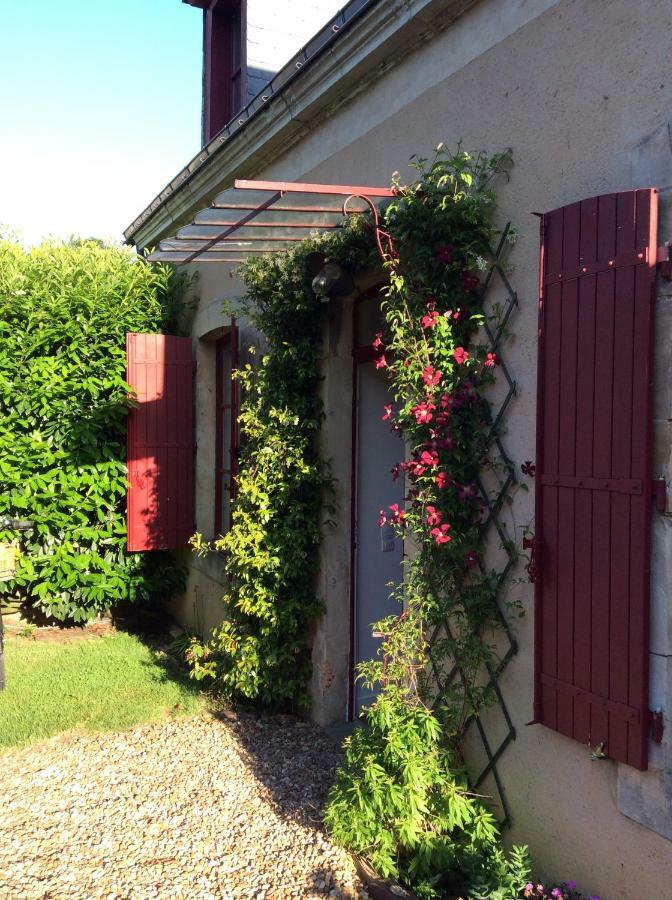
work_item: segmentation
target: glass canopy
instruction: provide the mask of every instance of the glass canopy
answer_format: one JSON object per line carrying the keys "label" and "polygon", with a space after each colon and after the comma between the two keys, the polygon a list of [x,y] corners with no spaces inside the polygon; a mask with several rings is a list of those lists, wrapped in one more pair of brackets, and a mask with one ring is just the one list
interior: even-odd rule
{"label": "glass canopy", "polygon": [[249,256],[261,256],[286,250],[315,233],[323,233],[342,227],[346,215],[366,212],[374,209],[374,201],[394,196],[390,188],[367,186],[236,180],[234,186],[217,195],[212,205],[198,213],[192,223],[180,229],[175,236],[161,241],[158,249],[149,256],[149,261],[160,261],[180,265],[195,262],[241,263]]}

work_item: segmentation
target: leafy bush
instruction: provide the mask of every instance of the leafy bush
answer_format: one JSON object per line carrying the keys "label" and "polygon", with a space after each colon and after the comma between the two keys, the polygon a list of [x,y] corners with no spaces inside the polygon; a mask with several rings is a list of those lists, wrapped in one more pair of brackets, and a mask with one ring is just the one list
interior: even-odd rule
{"label": "leafy bush", "polygon": [[[125,382],[125,332],[163,330],[175,288],[168,267],[150,267],[126,249],[102,246],[96,241],[44,244],[26,251],[14,241],[0,241],[0,518],[31,518],[36,525],[22,537],[23,551],[14,581],[0,586],[1,590],[58,620],[84,621],[108,609],[117,599],[136,599],[179,584],[181,576],[164,554],[126,555],[125,493],[126,489],[125,442],[128,387]],[[10,531],[0,531],[0,540],[17,537]]]}
{"label": "leafy bush", "polygon": [[410,609],[399,618],[391,617],[376,625],[383,637],[384,673],[369,666],[362,679],[369,688],[383,680],[384,688],[366,714],[367,724],[345,740],[346,757],[331,792],[325,818],[326,825],[339,844],[367,858],[381,875],[399,880],[422,899],[464,897],[473,900],[518,900],[529,877],[530,863],[526,848],[516,847],[508,857],[501,848],[496,822],[482,799],[469,792],[466,777],[445,742],[444,728],[432,711],[424,705],[414,686],[428,648],[421,637],[417,610]]}

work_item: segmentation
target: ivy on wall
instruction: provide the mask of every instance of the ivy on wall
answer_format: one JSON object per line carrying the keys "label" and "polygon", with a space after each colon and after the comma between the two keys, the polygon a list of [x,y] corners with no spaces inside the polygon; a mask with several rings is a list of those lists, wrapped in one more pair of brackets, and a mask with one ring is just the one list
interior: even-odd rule
{"label": "ivy on wall", "polygon": [[[196,678],[214,678],[218,687],[229,699],[258,702],[275,709],[296,709],[308,706],[307,685],[310,674],[309,628],[322,609],[314,589],[322,511],[329,505],[330,472],[318,452],[318,439],[323,413],[319,392],[319,373],[325,308],[312,289],[307,255],[319,252],[353,270],[375,258],[371,227],[354,219],[334,237],[317,237],[302,243],[296,250],[262,259],[250,259],[240,273],[246,286],[245,313],[265,338],[265,350],[257,365],[246,364],[238,373],[242,396],[239,419],[241,449],[231,529],[213,545],[224,553],[229,586],[225,599],[224,621],[206,645],[194,639],[187,654]],[[196,535],[194,547],[205,554],[212,548]]]}
{"label": "ivy on wall", "polygon": [[[102,246],[96,240],[46,244],[26,250],[11,240],[0,241],[0,519],[33,519],[34,527],[20,536],[22,549],[15,580],[0,584],[3,599],[19,601],[55,620],[86,621],[123,599],[147,598],[152,591],[168,592],[181,584],[182,576],[166,554],[127,554],[125,512],[126,479],[125,444],[128,387],[125,382],[125,332],[170,329],[169,313],[176,305],[179,282],[166,266],[150,267],[126,249]],[[0,525],[0,540],[12,540],[18,536]]]}

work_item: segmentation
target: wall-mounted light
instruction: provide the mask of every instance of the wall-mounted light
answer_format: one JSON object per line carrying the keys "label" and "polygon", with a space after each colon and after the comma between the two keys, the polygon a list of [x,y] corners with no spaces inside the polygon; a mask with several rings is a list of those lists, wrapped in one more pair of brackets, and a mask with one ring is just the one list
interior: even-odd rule
{"label": "wall-mounted light", "polygon": [[313,252],[306,257],[306,264],[310,273],[313,277],[311,285],[314,292],[324,303],[328,303],[332,297],[350,295],[355,289],[354,281],[350,273],[339,264],[335,262],[327,262],[321,253]]}

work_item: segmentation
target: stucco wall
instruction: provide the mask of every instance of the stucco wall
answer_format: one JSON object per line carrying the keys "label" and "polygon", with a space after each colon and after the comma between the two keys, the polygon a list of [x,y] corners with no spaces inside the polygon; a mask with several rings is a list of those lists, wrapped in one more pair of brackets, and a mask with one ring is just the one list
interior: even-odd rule
{"label": "stucco wall", "polygon": [[[513,220],[521,235],[511,258],[521,306],[512,324],[515,334],[504,350],[519,390],[508,416],[507,448],[516,462],[535,458],[536,305],[538,270],[538,224],[531,211],[549,210],[581,198],[615,190],[656,185],[661,191],[661,238],[672,238],[672,154],[671,150],[672,80],[669,76],[669,36],[672,31],[672,5],[666,0],[484,0],[445,32],[421,46],[400,65],[328,119],[307,124],[305,140],[256,177],[387,185],[392,170],[401,169],[412,153],[426,153],[440,140],[493,151],[512,146],[516,163],[509,183],[500,185],[500,221]],[[588,749],[541,726],[524,726],[532,717],[533,618],[531,586],[517,585],[514,590],[528,613],[517,628],[521,651],[502,678],[502,689],[517,728],[517,739],[504,754],[499,766],[514,820],[507,839],[528,843],[543,875],[575,878],[587,890],[610,900],[647,900],[666,896],[672,883],[672,844],[658,832],[670,834],[671,787],[665,772],[672,769],[668,707],[672,706],[670,587],[672,583],[671,519],[654,517],[652,700],[666,710],[666,737],[662,748],[653,748],[653,769],[644,775],[609,762],[591,762]],[[672,419],[669,290],[663,286],[657,310],[655,475],[669,478]],[[333,550],[335,566],[319,575],[330,612],[316,633],[316,679],[343,651],[332,635],[346,596],[344,551]],[[224,290],[210,266],[202,286],[202,322]],[[350,397],[345,382],[341,391],[325,386],[334,423],[344,416]],[[533,495],[518,493],[513,510],[515,522],[522,527],[533,520]],[[332,717],[341,700],[318,713],[319,718]]]}

